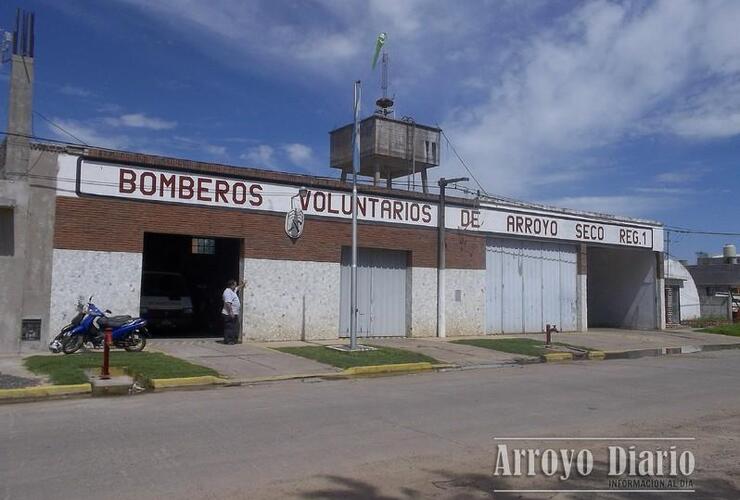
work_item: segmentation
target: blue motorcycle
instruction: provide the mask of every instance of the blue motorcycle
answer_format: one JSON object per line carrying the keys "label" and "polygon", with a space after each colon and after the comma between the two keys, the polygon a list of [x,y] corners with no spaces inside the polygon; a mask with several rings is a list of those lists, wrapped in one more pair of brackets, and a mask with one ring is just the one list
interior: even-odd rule
{"label": "blue motorcycle", "polygon": [[129,316],[107,316],[108,310],[104,312],[92,303],[92,296],[86,306],[78,305],[78,313],[49,344],[49,350],[54,353],[62,352],[66,354],[71,354],[77,351],[86,343],[91,343],[94,348],[102,348],[104,341],[104,333],[109,327],[112,331],[112,347],[122,348],[130,352],[138,352],[144,350],[148,333],[146,326],[146,320]]}

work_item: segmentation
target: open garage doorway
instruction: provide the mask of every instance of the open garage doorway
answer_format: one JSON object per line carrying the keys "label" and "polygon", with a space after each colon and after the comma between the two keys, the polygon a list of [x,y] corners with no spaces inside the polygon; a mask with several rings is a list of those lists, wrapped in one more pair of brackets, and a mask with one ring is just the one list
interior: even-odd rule
{"label": "open garage doorway", "polygon": [[145,233],[144,238],[143,265],[141,293],[141,316],[147,319],[152,335],[162,337],[203,336],[221,336],[221,323],[222,293],[228,279],[238,279],[241,241],[237,239]]}
{"label": "open garage doorway", "polygon": [[654,251],[625,248],[588,247],[587,286],[588,328],[597,328],[654,329],[659,328],[656,289],[656,259]]}

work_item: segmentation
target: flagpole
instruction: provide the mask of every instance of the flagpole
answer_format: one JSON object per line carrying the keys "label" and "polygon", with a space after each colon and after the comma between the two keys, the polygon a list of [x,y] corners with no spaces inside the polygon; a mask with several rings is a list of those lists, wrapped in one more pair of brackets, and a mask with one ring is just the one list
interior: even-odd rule
{"label": "flagpole", "polygon": [[360,124],[359,119],[361,95],[361,81],[357,80],[354,84],[354,119],[353,148],[352,167],[353,165],[352,188],[352,251],[350,290],[351,294],[350,342],[350,350],[357,350],[357,318],[358,314],[357,305],[357,172],[360,166]]}

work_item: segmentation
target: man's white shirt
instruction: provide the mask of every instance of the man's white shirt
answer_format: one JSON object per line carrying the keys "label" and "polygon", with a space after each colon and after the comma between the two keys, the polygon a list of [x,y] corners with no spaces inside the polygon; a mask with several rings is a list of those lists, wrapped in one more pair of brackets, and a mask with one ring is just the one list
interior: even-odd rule
{"label": "man's white shirt", "polygon": [[[238,315],[240,311],[240,300],[237,294],[230,288],[226,288],[223,293],[223,299],[224,305],[222,311],[222,315],[229,315],[231,314]],[[229,312],[227,304],[231,304],[231,313]]]}

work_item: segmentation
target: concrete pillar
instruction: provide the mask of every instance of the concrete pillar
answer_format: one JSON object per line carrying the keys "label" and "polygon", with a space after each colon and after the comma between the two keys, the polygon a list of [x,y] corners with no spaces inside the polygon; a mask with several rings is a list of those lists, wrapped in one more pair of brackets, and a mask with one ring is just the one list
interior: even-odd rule
{"label": "concrete pillar", "polygon": [[577,308],[576,315],[576,328],[578,332],[588,332],[588,301],[587,278],[587,246],[584,244],[580,244],[578,249],[577,258],[577,272],[576,281],[577,289],[576,304]]}
{"label": "concrete pillar", "polygon": [[0,171],[0,177],[13,177],[26,174],[29,162],[29,148],[31,131],[34,70],[34,59],[27,56],[22,56],[14,54],[11,58],[11,67],[8,116],[6,152],[3,167]]}
{"label": "concrete pillar", "polygon": [[428,193],[428,183],[427,170],[426,168],[421,170],[422,185],[423,193]]}
{"label": "concrete pillar", "polygon": [[341,174],[341,182],[346,182],[347,178],[347,174],[348,172],[346,170],[342,169]]}
{"label": "concrete pillar", "polygon": [[389,171],[386,181],[387,186],[385,186],[389,189],[392,189],[392,178],[390,173]]}
{"label": "concrete pillar", "polygon": [[381,176],[379,163],[376,163],[374,169],[375,167],[374,174],[374,181],[373,185],[377,187],[380,183]]}

